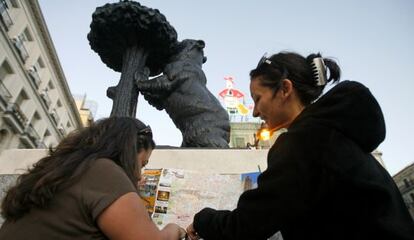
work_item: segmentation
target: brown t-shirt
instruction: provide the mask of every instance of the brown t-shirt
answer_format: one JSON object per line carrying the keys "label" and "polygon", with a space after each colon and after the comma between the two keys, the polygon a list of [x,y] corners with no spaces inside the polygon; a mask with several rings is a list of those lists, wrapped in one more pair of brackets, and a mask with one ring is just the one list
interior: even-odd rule
{"label": "brown t-shirt", "polygon": [[48,209],[33,209],[27,214],[15,222],[5,222],[0,231],[0,240],[11,239],[20,240],[73,239],[107,239],[97,226],[97,218],[102,211],[123,195],[130,192],[136,192],[136,189],[125,173],[122,168],[109,159],[97,159],[85,173],[80,180],[70,187],[59,193],[54,197]]}

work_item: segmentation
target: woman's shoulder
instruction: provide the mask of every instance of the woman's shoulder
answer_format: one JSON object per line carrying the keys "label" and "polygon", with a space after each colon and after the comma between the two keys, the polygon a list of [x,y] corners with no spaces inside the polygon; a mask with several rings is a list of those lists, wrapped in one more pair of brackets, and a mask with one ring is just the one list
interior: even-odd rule
{"label": "woman's shoulder", "polygon": [[91,179],[102,179],[100,180],[109,179],[115,179],[113,178],[119,179],[121,178],[129,180],[126,173],[123,168],[116,163],[112,160],[108,158],[99,158],[97,159],[91,163],[88,169],[85,174],[84,179],[88,180]]}
{"label": "woman's shoulder", "polygon": [[121,168],[120,166],[115,163],[112,159],[106,158],[98,158],[93,162],[92,166],[96,168],[105,168],[103,169],[110,168]]}
{"label": "woman's shoulder", "polygon": [[94,222],[102,212],[106,208],[119,198],[124,195],[131,192],[138,192],[133,182],[128,177],[125,171],[112,160],[105,158],[100,158],[93,161],[85,175],[82,178],[80,183],[78,184],[80,191],[82,202],[88,212],[90,212]]}

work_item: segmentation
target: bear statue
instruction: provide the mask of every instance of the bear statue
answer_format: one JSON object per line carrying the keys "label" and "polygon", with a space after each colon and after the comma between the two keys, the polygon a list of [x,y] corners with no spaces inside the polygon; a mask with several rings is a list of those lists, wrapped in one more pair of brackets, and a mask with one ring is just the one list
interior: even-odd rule
{"label": "bear statue", "polygon": [[159,110],[165,109],[168,114],[176,126],[181,131],[183,138],[182,147],[197,147],[228,148],[230,129],[229,116],[218,100],[206,87],[206,77],[202,69],[202,65],[206,60],[203,50],[205,46],[204,42],[201,40],[186,39],[178,43],[175,50],[175,53],[163,70],[163,74],[150,80],[142,80],[142,77],[137,77],[136,84],[137,88],[148,102],[153,106]]}

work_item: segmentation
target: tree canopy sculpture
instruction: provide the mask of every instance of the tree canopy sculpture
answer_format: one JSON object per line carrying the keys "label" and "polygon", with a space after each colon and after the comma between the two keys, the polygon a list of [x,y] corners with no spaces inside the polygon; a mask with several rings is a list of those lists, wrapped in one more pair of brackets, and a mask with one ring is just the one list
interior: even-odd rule
{"label": "tree canopy sculpture", "polygon": [[165,62],[169,57],[173,48],[177,41],[177,34],[175,30],[166,19],[157,9],[153,9],[143,6],[137,2],[127,1],[122,1],[116,3],[106,4],[96,9],[92,16],[92,21],[88,38],[91,47],[100,57],[103,62],[110,68],[121,73],[121,79],[116,87],[110,87],[107,92],[108,97],[113,99],[113,104],[111,116],[128,116],[135,117],[136,109],[138,98],[138,91],[134,81],[144,80],[151,76],[158,75],[165,66]]}

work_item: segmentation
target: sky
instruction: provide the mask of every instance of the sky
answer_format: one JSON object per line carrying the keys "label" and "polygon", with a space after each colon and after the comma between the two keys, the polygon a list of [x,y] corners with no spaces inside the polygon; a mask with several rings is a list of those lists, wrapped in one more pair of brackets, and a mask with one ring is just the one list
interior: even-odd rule
{"label": "sky", "polygon": [[[224,76],[233,76],[235,80],[235,87],[245,93],[247,103],[252,103],[249,92],[249,73],[256,65],[261,56],[266,52],[270,54],[285,50],[294,51],[303,55],[319,52],[324,56],[336,59],[342,70],[342,80],[349,79],[359,81],[368,87],[381,105],[385,118],[387,130],[386,140],[377,148],[382,152],[386,168],[393,175],[414,161],[412,152],[414,133],[414,110],[413,103],[414,78],[411,72],[414,68],[414,0],[355,0],[341,1],[337,0],[289,1],[259,0],[261,1],[220,0],[199,1],[181,0],[169,1],[163,0],[139,1],[144,6],[159,9],[178,33],[178,41],[189,38],[205,40],[206,45],[204,52],[208,59],[203,68],[207,78],[207,88],[215,95],[225,87]],[[98,103],[97,118],[108,117],[112,107],[112,101],[106,97],[106,89],[117,84],[121,74],[106,67],[95,52],[91,50],[86,36],[90,29],[91,15],[97,7],[113,1],[91,0],[39,0],[42,11],[72,94],[86,94],[87,98]],[[137,109],[137,117],[152,127],[156,144],[179,146],[182,139],[181,134],[167,114],[152,107],[140,96]]]}

